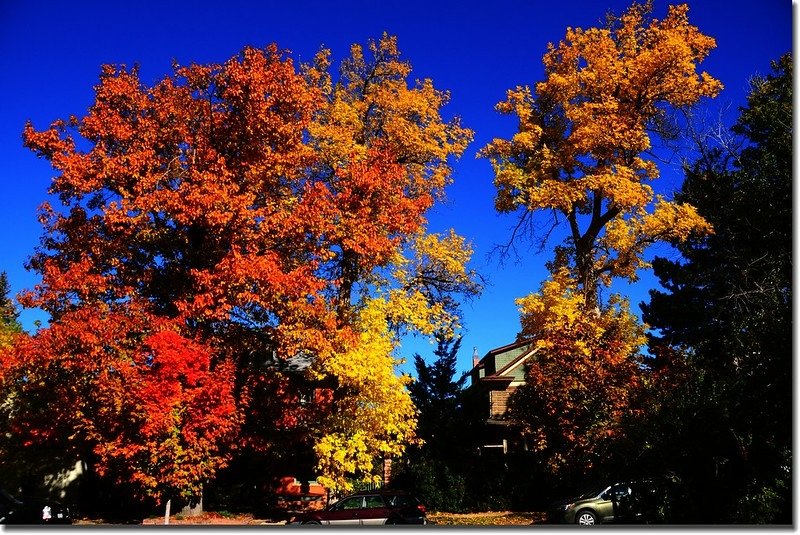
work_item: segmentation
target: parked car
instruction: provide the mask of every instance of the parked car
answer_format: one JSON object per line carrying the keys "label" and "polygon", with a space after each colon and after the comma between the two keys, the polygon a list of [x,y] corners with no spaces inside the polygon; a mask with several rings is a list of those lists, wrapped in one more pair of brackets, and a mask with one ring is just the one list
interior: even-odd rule
{"label": "parked car", "polygon": [[588,525],[607,523],[651,523],[660,521],[666,492],[664,485],[659,481],[647,479],[599,486],[570,499],[555,504],[547,514],[550,522]]}
{"label": "parked car", "polygon": [[0,524],[72,524],[72,518],[68,507],[56,501],[47,499],[27,496],[15,496],[0,487]]}
{"label": "parked car", "polygon": [[340,525],[370,525],[393,524],[427,524],[426,508],[416,497],[403,491],[395,490],[375,490],[358,492],[345,497],[322,510],[305,513],[293,519],[291,523],[309,524]]}

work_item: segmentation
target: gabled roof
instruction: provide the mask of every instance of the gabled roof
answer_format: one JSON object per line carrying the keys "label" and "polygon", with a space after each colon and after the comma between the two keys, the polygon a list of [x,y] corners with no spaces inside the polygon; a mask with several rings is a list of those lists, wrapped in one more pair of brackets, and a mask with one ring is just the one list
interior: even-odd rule
{"label": "gabled roof", "polygon": [[[518,367],[522,366],[526,359],[536,352],[537,348],[533,347],[533,341],[529,339],[516,342],[490,350],[473,368],[470,373],[474,380],[476,372],[480,376],[480,370],[484,370],[484,376],[479,378],[482,381],[501,382],[510,382],[515,379],[514,372]],[[498,357],[510,352],[514,352],[519,353],[512,357],[506,362],[501,362],[501,367],[497,369]],[[492,373],[487,373],[492,369]]]}
{"label": "gabled roof", "polygon": [[529,345],[533,342],[531,339],[519,341],[497,348],[490,350],[484,357],[484,359],[489,356],[493,356],[499,354],[524,346]]}
{"label": "gabled roof", "polygon": [[484,367],[487,360],[497,355],[523,346],[532,342],[523,340],[524,341],[519,341],[503,346],[493,349],[486,353],[473,368],[471,371],[480,368]]}
{"label": "gabled roof", "polygon": [[[507,374],[522,365],[527,359],[538,351],[538,348],[534,347],[530,347],[529,349],[511,361],[505,366],[500,370],[496,372],[496,376],[503,376]],[[532,346],[532,341],[528,341],[525,343]]]}

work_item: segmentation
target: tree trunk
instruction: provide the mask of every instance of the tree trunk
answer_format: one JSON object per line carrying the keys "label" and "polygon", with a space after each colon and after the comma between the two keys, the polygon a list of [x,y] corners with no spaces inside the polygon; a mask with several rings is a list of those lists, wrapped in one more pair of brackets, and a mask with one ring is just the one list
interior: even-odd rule
{"label": "tree trunk", "polygon": [[339,287],[336,306],[338,318],[341,324],[349,324],[351,319],[351,306],[352,290],[354,285],[358,278],[358,255],[352,251],[346,250],[342,252],[339,282]]}
{"label": "tree trunk", "polygon": [[186,503],[179,513],[182,517],[195,517],[199,516],[203,514],[203,507],[202,492],[197,496],[193,497],[189,499],[188,503]]}

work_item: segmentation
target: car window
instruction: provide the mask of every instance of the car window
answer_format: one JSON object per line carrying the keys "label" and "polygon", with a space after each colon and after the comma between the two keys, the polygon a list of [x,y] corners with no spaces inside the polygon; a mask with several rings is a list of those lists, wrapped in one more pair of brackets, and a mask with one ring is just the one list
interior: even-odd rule
{"label": "car window", "polygon": [[612,488],[612,492],[614,497],[618,499],[626,497],[631,494],[631,488],[626,484],[624,485],[617,485]]}
{"label": "car window", "polygon": [[365,496],[365,508],[381,508],[386,506],[381,496],[373,495],[371,496]]}
{"label": "car window", "polygon": [[336,510],[344,510],[357,509],[362,507],[363,498],[361,496],[344,499],[336,504]]}
{"label": "car window", "polygon": [[387,500],[390,506],[395,507],[400,507],[410,505],[414,505],[416,500],[412,496],[406,495],[392,495],[387,497]]}

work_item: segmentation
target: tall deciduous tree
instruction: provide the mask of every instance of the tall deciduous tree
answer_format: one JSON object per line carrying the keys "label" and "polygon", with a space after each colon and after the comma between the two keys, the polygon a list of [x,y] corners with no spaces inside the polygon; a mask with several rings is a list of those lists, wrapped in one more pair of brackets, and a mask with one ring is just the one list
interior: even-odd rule
{"label": "tall deciduous tree", "polygon": [[585,313],[582,294],[565,267],[543,284],[541,292],[520,300],[521,309],[531,311],[523,316],[523,333],[533,338],[537,352],[527,365],[526,384],[515,391],[509,402],[511,416],[523,425],[523,429],[533,450],[539,453],[549,471],[559,473],[567,471],[579,474],[589,471],[597,466],[610,445],[621,433],[620,422],[630,406],[631,393],[639,386],[638,349],[645,343],[644,330],[634,315],[630,313],[628,303],[615,296],[597,313]]}
{"label": "tall deciduous tree", "polygon": [[429,335],[454,323],[458,316],[453,294],[472,296],[481,290],[478,275],[466,267],[472,252],[468,242],[452,232],[442,235],[425,233],[425,214],[451,181],[450,158],[461,154],[473,135],[455,119],[444,121],[440,109],[448,102],[448,93],[435,89],[430,79],[410,84],[411,65],[401,59],[395,38],[385,34],[378,41],[370,41],[366,49],[355,44],[335,79],[330,72],[329,51],[323,49],[304,70],[307,79],[323,93],[324,104],[314,115],[309,131],[317,156],[313,186],[327,204],[323,211],[326,222],[319,232],[326,240],[329,256],[320,269],[336,282],[330,301],[340,324],[351,326],[356,336],[345,343],[346,349],[316,362],[313,372],[336,378],[337,386],[333,410],[314,433],[324,483],[330,486],[349,488],[348,475],[376,479],[382,475],[373,471],[374,458],[399,456],[414,436],[415,412],[406,388],[408,377],[398,377],[393,369],[399,361],[396,355],[401,333],[409,331]]}
{"label": "tall deciduous tree", "polygon": [[[772,75],[754,78],[747,103],[732,131],[745,139],[746,147],[732,151],[703,142],[703,156],[687,168],[686,179],[677,199],[694,204],[701,215],[714,226],[715,234],[678,245],[684,260],[655,259],[654,269],[666,291],[651,290],[651,301],[643,306],[645,320],[660,331],[650,341],[654,353],[672,357],[655,362],[667,372],[676,367],[692,372],[686,383],[706,395],[677,397],[654,415],[652,431],[661,426],[680,439],[682,456],[647,437],[656,454],[669,461],[699,491],[693,498],[702,510],[716,510],[715,522],[791,522],[791,488],[792,340],[792,132],[793,60],[788,54],[774,63]],[[702,415],[704,426],[690,426],[686,422],[665,420],[666,413]]]}
{"label": "tall deciduous tree", "polygon": [[[26,125],[24,143],[58,170],[51,189],[63,207],[42,206],[45,239],[29,265],[42,275],[42,283],[22,297],[27,306],[39,306],[51,314],[53,322],[4,368],[11,385],[35,368],[43,378],[60,367],[83,379],[59,393],[81,420],[61,437],[94,451],[128,452],[146,438],[161,444],[158,477],[115,454],[100,455],[101,468],[114,469],[157,493],[167,482],[190,494],[224,462],[238,421],[248,422],[244,444],[258,444],[259,427],[305,429],[305,446],[315,446],[324,483],[346,487],[348,477],[374,478],[372,462],[376,456],[399,455],[414,438],[413,408],[403,379],[395,374],[397,341],[405,329],[430,334],[457,314],[449,293],[479,291],[475,275],[465,267],[472,250],[460,236],[426,234],[424,215],[450,180],[449,157],[462,153],[472,133],[439,114],[448,97],[428,80],[409,86],[410,65],[400,60],[394,37],[370,43],[371,60],[355,45],[335,81],[324,50],[314,65],[298,69],[275,45],[263,50],[247,48],[223,64],[176,66],[174,73],[148,88],[132,68],[104,66],[94,103],[85,117],[56,122],[46,131]],[[185,351],[163,350],[170,362],[204,370],[203,386],[215,382],[222,423],[217,434],[192,444],[197,454],[179,455],[166,433],[130,435],[121,425],[96,433],[84,406],[141,422],[150,421],[151,407],[145,399],[131,399],[124,416],[112,395],[98,399],[97,381],[106,377],[111,391],[144,396],[150,389],[137,387],[139,375],[125,375],[119,370],[144,370],[136,355],[155,353],[151,341],[164,341],[167,330],[185,340]],[[274,354],[280,361],[300,355],[312,358],[307,378],[334,385],[333,401],[316,411],[305,410],[279,365],[265,366]],[[167,412],[195,397],[197,385],[184,385],[185,375],[159,375],[165,394],[173,383],[176,397],[160,398]],[[82,331],[91,317],[113,331],[112,343]],[[100,354],[111,376],[83,365]],[[185,435],[196,422],[190,418],[168,428]],[[236,396],[236,411],[228,411],[228,394]],[[188,467],[204,458],[202,471]]]}
{"label": "tall deciduous tree", "polygon": [[[203,349],[152,354],[154,367],[165,357],[176,371],[182,366],[206,370],[203,386],[233,395],[247,375],[246,359],[251,353],[265,352],[270,345],[290,354],[302,349],[324,353],[331,345],[321,333],[329,315],[319,293],[324,284],[314,273],[317,248],[302,237],[313,221],[290,217],[314,200],[303,196],[305,173],[314,153],[302,141],[319,97],[275,46],[264,50],[246,49],[223,65],[176,66],[174,74],[147,88],[134,69],[105,66],[95,90],[95,101],[85,117],[59,121],[41,132],[28,123],[23,134],[26,146],[50,161],[57,172],[49,192],[58,196],[63,208],[43,205],[41,218],[45,228],[43,245],[32,258],[30,266],[42,275],[42,283],[22,298],[26,305],[41,307],[52,315],[51,327],[38,334],[5,369],[17,387],[28,390],[38,382],[20,383],[20,377],[41,376],[40,382],[64,385],[50,392],[69,415],[61,420],[71,428],[53,438],[95,455],[98,470],[116,478],[124,476],[157,497],[195,492],[227,458],[239,415],[233,402],[221,394],[196,413],[185,407],[197,385],[182,385],[184,374],[159,376],[165,396],[174,387],[177,397],[146,398],[153,391],[139,387],[149,340],[158,339],[165,328]],[[156,400],[166,414],[184,414],[167,427],[152,427],[152,434],[135,428],[152,419]],[[205,427],[198,439],[188,439],[204,411],[222,416],[216,426]],[[155,456],[146,464],[132,454],[144,441]],[[231,366],[239,363],[238,386]],[[247,397],[239,395],[239,409],[244,410]],[[145,376],[156,381],[154,370]]]}
{"label": "tall deciduous tree", "polygon": [[[635,361],[642,338],[641,328],[622,297],[612,296],[604,303],[599,294],[615,278],[637,279],[637,271],[648,266],[643,256],[647,246],[657,241],[680,242],[695,234],[710,233],[710,227],[691,205],[673,202],[655,195],[649,183],[659,175],[656,164],[644,156],[651,147],[651,133],[669,134],[668,110],[693,106],[702,97],[716,95],[722,85],[706,73],[697,73],[697,66],[715,46],[715,41],[689,23],[687,5],[671,6],[663,20],[653,18],[651,4],[635,4],[619,17],[610,17],[606,28],[568,29],[565,39],[549,48],[544,57],[545,79],[532,88],[522,86],[508,92],[507,99],[496,106],[501,113],[514,114],[519,120],[518,132],[510,139],[495,139],[480,153],[491,160],[497,189],[496,207],[499,212],[518,213],[520,227],[526,226],[537,211],[550,211],[556,224],[566,222],[568,237],[549,265],[551,279],[543,284],[541,292],[518,300],[522,321],[521,339],[531,338],[538,349],[525,386],[519,390],[513,411],[526,426],[535,447],[548,452],[547,462],[556,467],[563,464],[565,451],[587,466],[597,437],[613,435],[616,418],[627,409],[627,390],[637,383]],[[547,425],[548,415],[558,415],[563,421]]]}

